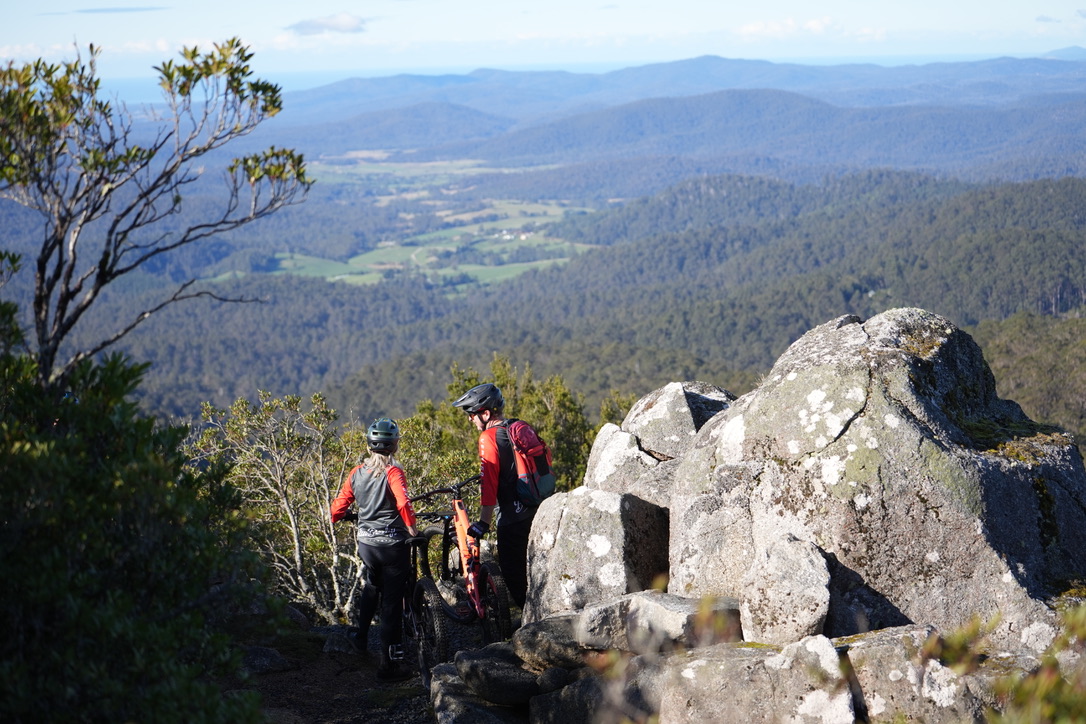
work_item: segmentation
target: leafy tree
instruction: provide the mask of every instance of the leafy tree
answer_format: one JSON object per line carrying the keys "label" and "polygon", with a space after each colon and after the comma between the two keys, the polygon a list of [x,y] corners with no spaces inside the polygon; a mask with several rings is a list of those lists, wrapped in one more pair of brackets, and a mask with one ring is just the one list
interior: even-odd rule
{"label": "leafy tree", "polygon": [[625,394],[617,390],[611,390],[601,402],[600,407],[600,424],[612,423],[618,425],[622,422],[629,411],[637,401],[637,396],[633,394]]}
{"label": "leafy tree", "polygon": [[204,430],[190,449],[194,462],[229,466],[228,480],[239,490],[253,524],[254,542],[272,575],[277,592],[303,605],[331,623],[344,619],[358,591],[359,564],[349,526],[332,526],[329,507],[349,471],[360,462],[366,451],[364,431],[356,428],[339,429],[337,415],[319,394],[311,397],[307,410],[299,396],[276,398],[262,391],[256,404],[240,398],[227,411],[204,405]]}
{"label": "leafy tree", "polygon": [[250,51],[235,37],[202,53],[195,47],[183,49],[181,62],[167,61],[156,68],[168,111],[148,134],[124,107],[117,108],[100,96],[96,62],[99,51],[91,44],[88,58],[55,65],[39,60],[17,68],[13,63],[0,70],[0,196],[37,211],[43,219],[43,238],[34,263],[33,321],[37,375],[43,383],[61,384],[82,361],[108,348],[157,311],[176,301],[214,293],[193,290],[194,279],[183,282],[173,292],[123,321],[104,338],[60,361],[62,343],[107,287],[163,255],[257,220],[304,198],[310,184],[302,156],[289,149],[269,149],[234,159],[226,168],[220,208],[196,221],[182,215],[184,193],[202,181],[202,164],[214,160],[213,152],[245,135],[282,108],[279,86],[251,78]]}
{"label": "leafy tree", "polygon": [[404,466],[408,478],[409,492],[413,497],[427,488],[442,487],[448,484],[471,476],[478,472],[478,458],[473,444],[463,445],[463,437],[440,424],[437,408],[430,400],[425,400],[419,404],[416,414],[398,421],[402,435],[400,449],[397,458]]}
{"label": "leafy tree", "polygon": [[[18,305],[9,301],[0,300],[0,354],[7,358],[24,344],[23,332],[18,323]],[[0,290],[4,287],[14,274],[18,272],[21,264],[21,259],[17,254],[0,250]]]}
{"label": "leafy tree", "polygon": [[69,374],[72,396],[62,400],[41,385],[35,359],[12,352],[14,341],[5,330],[0,349],[0,574],[0,720],[9,722],[58,721],[258,722],[258,703],[250,697],[222,697],[213,676],[233,670],[237,662],[220,625],[250,593],[255,559],[244,551],[245,521],[239,514],[235,492],[224,483],[221,469],[189,470],[177,450],[185,429],[160,426],[137,415],[135,405],[127,401],[145,369],[114,356],[97,365],[87,359],[74,365]]}

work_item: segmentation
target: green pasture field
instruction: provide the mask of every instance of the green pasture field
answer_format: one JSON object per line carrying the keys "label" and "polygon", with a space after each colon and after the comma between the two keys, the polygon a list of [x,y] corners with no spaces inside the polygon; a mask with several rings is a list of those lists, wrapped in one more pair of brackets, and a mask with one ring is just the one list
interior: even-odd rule
{"label": "green pasture field", "polygon": [[482,165],[481,161],[466,159],[435,162],[409,163],[384,161],[379,153],[350,156],[350,163],[332,163],[317,161],[307,162],[307,171],[320,183],[341,184],[362,183],[370,186],[377,179],[387,179],[391,185],[402,187],[415,187],[445,185],[461,180],[464,176],[503,171],[502,169]]}
{"label": "green pasture field", "polygon": [[[457,205],[456,194],[431,196],[432,189],[460,180],[467,175],[503,171],[468,159],[428,163],[387,163],[380,152],[364,152],[350,155],[339,163],[315,162],[310,164],[310,170],[320,183],[344,184],[359,183],[373,187],[381,198],[432,198],[440,216],[456,226],[388,243],[343,262],[298,254],[277,254],[278,268],[274,273],[315,276],[357,284],[369,284],[396,273],[422,273],[435,280],[469,274],[476,284],[491,284],[512,278],[528,270],[562,263],[584,246],[544,236],[534,229],[537,225],[560,219],[571,207],[560,201],[529,202],[510,199],[491,199],[484,208],[465,210]],[[501,262],[522,247],[535,247],[550,258],[527,262]],[[484,254],[496,264],[478,264],[478,254]],[[464,262],[457,262],[456,254],[465,254]]]}
{"label": "green pasture field", "polygon": [[434,275],[438,278],[466,273],[472,277],[473,281],[465,285],[457,285],[451,289],[454,292],[465,287],[493,284],[505,281],[532,269],[541,269],[563,263],[568,259],[548,259],[531,262],[519,263],[513,263],[497,266],[491,266],[464,264],[454,269],[442,269]]}

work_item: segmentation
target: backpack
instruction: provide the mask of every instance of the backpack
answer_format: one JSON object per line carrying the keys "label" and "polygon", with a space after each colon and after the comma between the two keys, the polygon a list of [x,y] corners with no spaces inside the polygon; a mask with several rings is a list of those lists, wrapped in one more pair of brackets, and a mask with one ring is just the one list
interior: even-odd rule
{"label": "backpack", "polygon": [[533,507],[540,505],[542,501],[554,493],[556,489],[556,478],[552,469],[552,455],[550,449],[529,424],[519,420],[508,420],[504,426],[513,449],[517,472],[517,497],[524,504]]}

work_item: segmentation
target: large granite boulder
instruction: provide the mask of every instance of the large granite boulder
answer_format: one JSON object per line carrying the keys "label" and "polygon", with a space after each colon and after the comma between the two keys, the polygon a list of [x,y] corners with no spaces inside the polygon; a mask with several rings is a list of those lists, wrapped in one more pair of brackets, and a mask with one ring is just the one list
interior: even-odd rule
{"label": "large granite boulder", "polygon": [[643,397],[634,404],[623,421],[621,428],[638,439],[641,448],[661,459],[669,459],[681,456],[686,450],[696,433],[707,421],[730,405],[736,398],[733,394],[724,389],[701,382],[691,381],[681,383],[673,382]]}
{"label": "large granite boulder", "polygon": [[611,423],[606,423],[597,433],[589,458],[583,483],[585,487],[614,493],[633,494],[662,507],[667,507],[670,497],[670,489],[661,473],[661,461],[642,450],[636,436]]}
{"label": "large granite boulder", "polygon": [[995,702],[990,696],[991,671],[983,670],[962,676],[938,660],[924,655],[926,644],[939,634],[932,627],[906,626],[881,630],[845,640],[836,640],[843,655],[847,656],[853,678],[857,709],[865,714],[868,721],[878,721],[892,716],[911,721],[934,721],[985,722],[984,709]]}
{"label": "large granite boulder", "polygon": [[576,617],[574,632],[578,643],[586,649],[618,650],[639,653],[667,652],[679,648],[693,648],[721,642],[739,640],[741,631],[739,603],[733,599],[691,599],[654,590],[629,594],[620,598],[589,605]]}
{"label": "large granite boulder", "polygon": [[666,657],[639,656],[624,667],[625,695],[619,708],[653,713],[661,723],[696,721],[744,724],[748,722],[829,723],[851,724],[856,721],[904,721],[961,723],[986,721],[986,712],[998,704],[991,682],[1010,671],[1024,671],[1022,662],[995,659],[960,672],[931,655],[933,641],[942,641],[932,627],[905,626],[839,639],[811,636],[784,646],[737,644],[714,645]]}
{"label": "large granite boulder", "polygon": [[609,423],[604,425],[598,433],[588,460],[584,485],[589,488],[634,495],[662,507],[668,508],[673,487],[672,476],[678,466],[678,458],[684,454],[696,434],[707,421],[730,405],[737,398],[727,390],[701,382],[670,383],[640,399],[630,410],[620,426]]}
{"label": "large granite boulder", "polygon": [[764,647],[737,647],[725,644],[697,650],[665,660],[660,668],[665,683],[660,687],[659,722],[713,722],[738,724],[791,722],[797,724],[853,724],[856,720],[855,705],[837,651],[829,639],[818,636],[803,639],[778,651]]}
{"label": "large granite boulder", "polygon": [[742,629],[747,639],[769,643],[785,644],[823,632],[830,604],[830,574],[826,561],[816,545],[785,534],[781,539],[771,542],[752,562],[744,581],[746,596],[741,605]]}
{"label": "large granite boulder", "polygon": [[[1086,468],[1070,436],[1029,420],[1015,403],[998,399],[992,375],[973,339],[941,317],[919,309],[898,309],[871,318],[842,317],[808,332],[788,349],[758,388],[735,401],[725,390],[695,383],[672,383],[640,400],[621,425],[605,425],[594,444],[583,486],[544,501],[533,525],[529,547],[529,599],[513,642],[458,661],[459,669],[437,667],[431,695],[438,721],[480,721],[512,716],[535,722],[705,721],[726,722],[979,721],[1000,702],[993,694],[997,679],[1030,673],[1057,630],[1050,598],[1064,581],[1086,578]],[[965,667],[941,654],[944,635],[977,620],[994,622],[983,654]]]}
{"label": "large granite boulder", "polygon": [[[687,596],[724,595],[761,603],[749,623],[770,640],[791,633],[774,627],[789,614],[764,587],[804,589],[803,600],[818,598],[819,581],[801,568],[803,580],[787,581],[786,563],[775,564],[774,557],[795,553],[779,543],[790,538],[815,546],[827,561],[830,600],[825,633],[834,636],[911,622],[929,623],[943,630],[963,625],[975,616],[1001,619],[992,638],[1002,646],[1040,651],[1056,631],[1044,600],[1051,582],[1086,574],[1086,478],[1081,457],[1069,436],[1030,422],[1017,405],[996,397],[994,380],[974,340],[941,317],[918,309],[898,309],[864,321],[845,316],[808,332],[785,352],[759,387],[704,424],[675,473],[671,507],[671,592]],[[756,570],[784,572],[766,581]]]}
{"label": "large granite boulder", "polygon": [[536,515],[529,542],[529,596],[523,611],[523,622],[529,623],[557,613],[580,610],[587,604],[655,587],[666,573],[668,565],[668,519],[667,510],[635,496],[580,487],[569,493],[552,495],[541,505]]}

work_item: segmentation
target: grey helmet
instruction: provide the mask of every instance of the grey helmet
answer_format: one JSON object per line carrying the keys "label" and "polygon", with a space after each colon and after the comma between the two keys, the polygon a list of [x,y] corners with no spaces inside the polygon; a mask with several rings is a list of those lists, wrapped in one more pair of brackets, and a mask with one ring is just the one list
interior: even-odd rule
{"label": "grey helmet", "polygon": [[463,409],[469,413],[475,413],[485,410],[489,410],[500,413],[504,407],[504,400],[501,390],[495,385],[491,383],[484,383],[471,388],[453,403],[454,407]]}
{"label": "grey helmet", "polygon": [[387,454],[394,454],[397,450],[400,437],[399,429],[395,422],[389,418],[385,417],[376,420],[367,428],[366,438],[369,449],[373,452]]}

